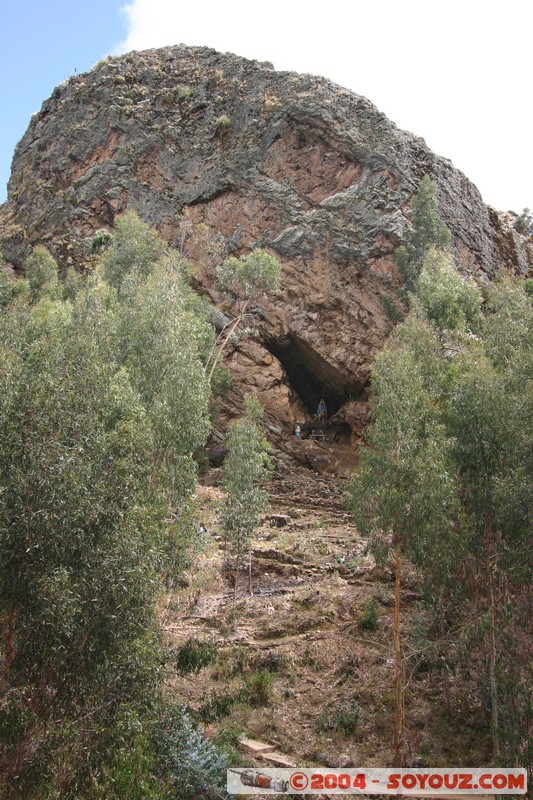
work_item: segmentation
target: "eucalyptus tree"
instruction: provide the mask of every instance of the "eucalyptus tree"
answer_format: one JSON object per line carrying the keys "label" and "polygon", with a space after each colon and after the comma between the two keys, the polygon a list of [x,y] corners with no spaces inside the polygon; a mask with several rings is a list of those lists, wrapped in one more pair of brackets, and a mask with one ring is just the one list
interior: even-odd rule
{"label": "eucalyptus tree", "polygon": [[259,523],[261,515],[267,504],[267,494],[262,487],[270,468],[270,460],[268,456],[268,444],[260,428],[263,410],[255,398],[248,396],[245,400],[245,415],[231,426],[227,439],[228,455],[223,465],[224,483],[227,498],[222,517],[222,527],[235,559],[235,571],[234,598],[237,596],[238,575],[242,558],[248,551],[249,590],[252,591],[251,565],[251,540],[254,530]]}
{"label": "eucalyptus tree", "polygon": [[227,344],[235,334],[239,326],[247,319],[252,302],[256,302],[263,296],[274,292],[278,290],[281,278],[281,266],[275,257],[260,248],[254,250],[249,254],[239,259],[233,257],[225,260],[217,271],[217,288],[231,297],[233,301],[240,300],[240,305],[237,315],[224,326],[212,348],[207,363],[208,376],[211,381],[216,368]]}
{"label": "eucalyptus tree", "polygon": [[209,432],[209,407],[210,387],[205,365],[214,340],[205,305],[187,285],[187,265],[179,253],[173,250],[133,211],[117,218],[111,245],[103,257],[103,276],[117,291],[116,357],[127,370],[132,384],[140,396],[154,434],[154,450],[150,464],[150,480],[166,487],[166,500],[169,506],[168,523],[162,543],[163,570],[168,582],[172,582],[184,565],[186,551],[195,532],[191,499],[196,484],[197,466],[193,456],[205,443]]}
{"label": "eucalyptus tree", "polygon": [[146,279],[163,256],[170,253],[168,245],[158,236],[157,232],[148,226],[138,215],[135,211],[131,210],[116,218],[110,246],[103,256],[103,276],[108,283],[120,290],[125,279],[133,274],[137,275],[142,279]]}
{"label": "eucalyptus tree", "polygon": [[420,183],[417,193],[413,196],[410,205],[411,226],[405,234],[404,243],[395,251],[395,257],[406,288],[410,291],[414,289],[425,259],[431,247],[444,248],[449,244],[451,236],[449,230],[441,221],[436,204],[436,195],[437,187],[435,182],[426,174]]}
{"label": "eucalyptus tree", "polygon": [[170,513],[165,531],[166,538],[162,544],[163,570],[169,583],[175,579],[185,564],[186,552],[195,532],[191,499],[196,485],[197,465],[193,455],[205,444],[210,429],[209,412],[210,386],[205,370],[205,358],[213,340],[213,331],[203,307],[186,286],[179,271],[171,261],[156,265],[152,274],[121,300],[118,315],[118,346],[121,362],[127,369],[131,381],[141,399],[154,436],[154,448],[150,463],[150,480],[164,485]]}
{"label": "eucalyptus tree", "polygon": [[162,522],[160,508],[150,486],[148,466],[155,442],[144,408],[125,371],[102,350],[98,327],[107,327],[107,310],[100,304],[74,326],[72,306],[45,298],[30,309],[20,301],[0,321],[0,564],[1,676],[0,729],[2,772],[6,797],[30,796],[33,785],[46,783],[61,748],[69,748],[71,759],[63,777],[67,782],[85,760],[85,754],[124,702],[135,704],[157,671],[153,614],[157,552],[155,532]]}
{"label": "eucalyptus tree", "polygon": [[531,585],[533,570],[530,545],[533,515],[533,313],[530,300],[520,282],[502,279],[488,289],[483,337],[478,344],[457,357],[447,413],[447,425],[454,440],[454,460],[461,485],[463,507],[471,520],[470,559],[471,599],[477,616],[485,620],[493,756],[497,759],[500,753],[500,711],[502,704],[498,685],[501,677],[505,679],[516,670],[508,663],[505,670],[498,666],[508,644],[513,615],[521,615],[519,605],[523,598],[523,587]]}
{"label": "eucalyptus tree", "polygon": [[[395,331],[385,351],[377,360],[372,382],[374,414],[360,470],[353,483],[354,511],[377,556],[387,553],[392,540],[395,545],[395,571],[397,577],[401,550],[420,568],[426,598],[437,617],[454,625],[456,643],[467,641],[483,655],[482,683],[487,675],[493,755],[496,762],[501,754],[502,719],[517,719],[526,726],[532,698],[526,687],[531,675],[520,659],[509,660],[510,641],[524,641],[512,617],[526,620],[527,596],[533,575],[530,540],[533,517],[533,314],[529,297],[522,282],[505,278],[482,290],[456,273],[447,255],[429,247],[411,301],[412,313]],[[396,640],[397,729],[395,739],[396,757],[399,761],[401,668]],[[515,740],[511,752],[508,720],[504,726],[507,754],[525,753],[532,761],[533,744]],[[520,701],[510,686],[520,686],[524,694]],[[399,628],[395,617],[395,637]]]}
{"label": "eucalyptus tree", "polygon": [[[115,779],[137,758],[123,743],[145,742],[145,724],[158,700],[162,659],[153,615],[160,571],[174,576],[182,565],[184,527],[190,528],[190,501],[196,474],[192,451],[203,445],[208,433],[208,385],[204,364],[214,336],[202,306],[184,283],[181,263],[136,220],[135,224],[141,241],[138,257],[129,240],[114,239],[114,266],[109,284],[96,271],[61,302],[53,279],[33,280],[34,291],[8,292],[0,316],[0,749],[0,786],[8,798],[42,796],[47,785],[52,796],[83,797],[87,785],[107,785],[102,772],[117,741]],[[135,769],[151,770],[148,743],[146,757],[139,751]]]}
{"label": "eucalyptus tree", "polygon": [[36,302],[44,295],[53,297],[57,297],[59,293],[58,266],[54,258],[44,246],[38,244],[24,263],[24,268],[29,287],[30,295],[32,302]]}
{"label": "eucalyptus tree", "polygon": [[[395,660],[395,723],[394,740],[395,766],[402,766],[405,759],[405,721],[404,716],[405,656],[401,638],[401,582],[402,560],[405,556],[422,567],[427,589],[441,600],[444,588],[454,570],[460,544],[458,521],[460,513],[456,486],[451,476],[451,442],[442,424],[437,403],[444,376],[438,357],[438,343],[429,325],[413,314],[395,333],[384,351],[375,362],[372,381],[373,421],[360,456],[360,467],[351,484],[352,510],[361,532],[369,538],[370,548],[379,563],[392,558],[395,581],[395,595],[393,637]],[[454,548],[441,548],[446,539]]]}

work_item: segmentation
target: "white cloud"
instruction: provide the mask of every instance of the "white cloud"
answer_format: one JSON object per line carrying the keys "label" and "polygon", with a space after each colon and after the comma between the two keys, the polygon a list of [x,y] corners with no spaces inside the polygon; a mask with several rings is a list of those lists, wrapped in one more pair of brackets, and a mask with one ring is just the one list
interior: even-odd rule
{"label": "white cloud", "polygon": [[530,139],[530,33],[533,21],[533,5],[527,0],[507,0],[505,5],[490,4],[484,0],[449,0],[444,4],[422,0],[353,0],[314,6],[300,0],[275,0],[261,4],[231,0],[195,2],[179,0],[134,0],[123,8],[129,32],[118,53],[174,44],[204,45],[250,58],[272,61],[276,68],[320,74],[367,97],[399,125],[423,137],[434,151],[450,159],[476,184],[487,202],[499,208],[520,210],[527,205],[533,205],[533,174]]}

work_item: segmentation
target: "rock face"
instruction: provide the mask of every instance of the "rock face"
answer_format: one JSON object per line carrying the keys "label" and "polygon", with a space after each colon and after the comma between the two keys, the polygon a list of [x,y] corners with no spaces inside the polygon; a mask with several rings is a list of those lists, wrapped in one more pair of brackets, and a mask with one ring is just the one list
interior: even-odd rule
{"label": "rock face", "polygon": [[182,240],[185,222],[192,232],[184,247],[199,266],[196,288],[227,314],[232,315],[213,288],[214,264],[198,230],[208,242],[216,235],[223,254],[242,254],[259,245],[275,253],[283,265],[283,283],[279,294],[257,310],[259,340],[237,346],[228,356],[238,387],[252,386],[284,429],[315,410],[320,397],[352,428],[365,416],[365,392],[373,359],[389,333],[399,282],[392,255],[404,232],[409,201],[426,172],[437,182],[440,214],[452,232],[454,251],[465,273],[492,276],[503,262],[524,274],[532,266],[532,251],[513,230],[504,228],[498,214],[484,205],[476,188],[449,161],[434,155],[420,138],[399,130],[367,100],[322,78],[274,71],[271,66],[206,49],[180,46],[112,58],[58,87],[33,118],[15,153],[6,204],[0,210],[0,250],[18,269],[36,243],[45,243],[63,265],[87,261],[92,235],[101,228],[112,228],[115,216],[131,207],[176,247]]}

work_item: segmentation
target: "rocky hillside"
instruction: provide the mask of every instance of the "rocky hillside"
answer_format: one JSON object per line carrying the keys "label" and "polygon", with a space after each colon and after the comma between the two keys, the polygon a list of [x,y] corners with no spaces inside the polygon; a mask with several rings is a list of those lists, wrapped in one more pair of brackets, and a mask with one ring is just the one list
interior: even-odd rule
{"label": "rocky hillside", "polygon": [[15,153],[7,203],[0,209],[0,250],[17,269],[36,243],[45,243],[63,265],[88,263],[94,233],[112,227],[116,215],[132,207],[176,247],[183,241],[184,230],[189,232],[184,248],[199,266],[197,289],[231,317],[231,311],[213,289],[215,260],[208,255],[215,236],[219,254],[241,254],[258,245],[275,253],[284,266],[281,292],[257,311],[260,339],[235,346],[228,359],[238,391],[255,386],[279,436],[297,420],[306,420],[323,395],[339,423],[354,431],[360,427],[365,417],[365,391],[373,358],[382,346],[399,303],[396,294],[399,283],[392,255],[405,230],[407,204],[426,172],[437,182],[440,213],[452,232],[454,251],[466,273],[492,277],[502,262],[523,273],[533,264],[532,251],[497,213],[484,205],[477,189],[449,161],[433,154],[422,139],[400,130],[364,98],[319,77],[275,71],[272,66],[201,48],[180,46],[113,57],[58,87],[34,117]]}

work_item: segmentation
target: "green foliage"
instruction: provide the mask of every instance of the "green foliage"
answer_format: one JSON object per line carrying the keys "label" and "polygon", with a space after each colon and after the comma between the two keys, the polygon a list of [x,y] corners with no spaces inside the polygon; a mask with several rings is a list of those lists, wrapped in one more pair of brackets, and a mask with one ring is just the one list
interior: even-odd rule
{"label": "green foliage", "polygon": [[157,752],[154,740],[154,726],[151,720],[146,720],[125,707],[119,714],[115,724],[104,737],[106,749],[101,766],[90,775],[90,787],[87,791],[87,800],[121,800],[126,797],[130,800],[168,800],[171,788],[170,783],[162,777],[160,763],[163,754]]}
{"label": "green foliage", "polygon": [[[96,724],[100,713],[125,693],[133,700],[153,680],[157,670],[157,654],[145,661],[148,641],[153,634],[152,606],[155,588],[156,544],[155,535],[163,511],[151,497],[147,467],[153,447],[153,435],[127,373],[104,355],[94,320],[105,326],[105,308],[95,309],[88,324],[76,321],[69,307],[46,298],[25,312],[25,326],[19,326],[14,315],[2,319],[0,330],[0,441],[0,608],[3,619],[4,678],[14,694],[24,697],[30,723],[18,729],[15,756],[56,720],[68,721],[89,712]],[[10,729],[10,715],[1,721]]]}
{"label": "green foliage", "polygon": [[516,219],[514,225],[515,230],[522,234],[531,234],[533,227],[533,217],[531,213],[529,208],[524,208],[522,212]]}
{"label": "green foliage", "polygon": [[213,397],[225,397],[234,387],[233,379],[230,371],[224,367],[218,366],[215,370],[211,382],[211,391]]}
{"label": "green foliage", "polygon": [[156,467],[172,491],[172,501],[175,505],[194,489],[196,473],[192,453],[205,444],[209,429],[208,407],[209,397],[209,386],[202,359],[212,340],[212,329],[174,265],[166,263],[153,268],[154,272],[132,292],[119,309],[119,345],[122,361],[127,367],[132,381],[142,400],[155,434],[157,462]]}
{"label": "green foliage", "polygon": [[24,263],[25,274],[28,281],[31,301],[36,302],[43,297],[47,296],[53,299],[58,297],[59,293],[58,266],[55,260],[44,246],[38,245]]}
{"label": "green foliage", "polygon": [[91,253],[95,254],[99,254],[109,246],[113,242],[113,237],[111,233],[106,229],[99,229],[93,236],[91,242]]}
{"label": "green foliage", "polygon": [[452,258],[445,253],[430,247],[424,259],[417,286],[416,295],[423,307],[428,318],[443,330],[467,330],[475,332],[479,331],[482,319],[481,312],[481,292],[472,280],[463,278],[456,270]]}
{"label": "green foliage", "polygon": [[83,287],[83,278],[80,273],[70,266],[66,274],[63,284],[63,298],[67,300],[74,300]]}
{"label": "green foliage", "polygon": [[258,297],[263,294],[275,292],[279,288],[281,276],[281,266],[275,257],[260,248],[254,250],[248,255],[239,259],[233,257],[226,260],[222,266],[217,269],[217,284],[220,289],[246,298]]}
{"label": "green foliage", "polygon": [[444,379],[438,355],[438,342],[428,323],[412,314],[393,334],[388,346],[376,360],[373,377],[374,416],[372,426],[367,436],[368,446],[361,452],[361,470],[354,478],[351,488],[353,513],[362,532],[370,537],[370,543],[377,561],[384,561],[397,536],[401,536],[404,551],[417,562],[433,562],[436,569],[431,575],[431,582],[438,580],[436,572],[447,568],[446,562],[452,560],[451,553],[437,556],[443,538],[454,541],[460,550],[455,523],[458,500],[455,484],[450,478],[451,442],[438,416],[435,403]]}
{"label": "green foliage", "polygon": [[530,739],[519,743],[506,734],[508,718],[527,728],[528,701],[514,697],[510,686],[525,686],[528,678],[521,659],[508,659],[507,652],[515,652],[521,633],[514,620],[528,618],[523,594],[533,578],[533,561],[530,544],[533,498],[533,312],[524,282],[505,277],[487,287],[483,306],[479,289],[459,278],[443,254],[429,250],[407,320],[396,329],[383,353],[376,360],[373,378],[374,417],[360,461],[361,467],[351,485],[353,512],[377,559],[386,561],[394,544],[419,567],[424,584],[424,598],[441,636],[444,627],[454,625],[447,644],[465,639],[484,654],[479,693],[488,691],[494,754],[497,759],[501,731],[509,748],[514,740],[514,757],[533,752]]}
{"label": "green foliage", "polygon": [[224,756],[201,733],[193,724],[190,718],[181,708],[177,707],[169,713],[157,738],[157,747],[165,772],[169,774],[174,788],[181,800],[219,800],[227,797],[225,789],[227,763]]}
{"label": "green foliage", "polygon": [[450,240],[450,232],[441,222],[435,203],[436,185],[426,174],[421,182],[418,191],[410,203],[412,228],[405,234],[405,243],[396,250],[395,257],[407,289],[412,291],[415,287],[425,258],[432,245],[441,248],[446,247]]}
{"label": "green foliage", "polygon": [[271,672],[265,668],[252,674],[248,680],[246,686],[250,704],[254,706],[266,706],[270,704],[272,697],[272,691],[273,677]]}
{"label": "green foliage", "polygon": [[225,490],[228,496],[222,517],[222,528],[231,545],[231,549],[238,561],[243,556],[250,544],[250,540],[255,528],[259,523],[261,515],[266,506],[267,494],[260,486],[267,476],[270,464],[268,456],[268,445],[258,425],[262,410],[255,398],[247,398],[245,416],[233,425],[227,437],[228,455],[223,466]]}
{"label": "green foliage", "polygon": [[121,225],[105,268],[113,286],[102,280],[97,271],[80,284],[74,274],[68,277],[62,301],[55,263],[44,248],[37,248],[26,263],[30,300],[8,285],[6,306],[0,316],[0,603],[3,692],[0,702],[0,742],[4,747],[0,794],[8,784],[26,797],[142,797],[167,799],[169,760],[162,764],[149,721],[155,707],[163,660],[155,631],[154,606],[160,573],[177,574],[183,567],[185,552],[194,533],[192,499],[196,476],[192,453],[204,444],[208,431],[208,383],[203,366],[214,336],[202,306],[185,284],[180,264],[144,225],[132,217]]}
{"label": "green foliage", "polygon": [[533,309],[530,297],[525,282],[517,281],[506,275],[501,275],[499,280],[490,285],[487,290],[484,336],[488,354],[496,366],[505,369],[506,365],[516,366],[517,359],[527,358],[531,348],[531,344],[533,324]]}
{"label": "green foliage", "polygon": [[212,643],[191,638],[178,648],[176,655],[176,667],[178,672],[183,675],[192,673],[197,674],[205,667],[215,662],[218,656],[218,650]]}
{"label": "green foliage", "polygon": [[115,221],[115,228],[111,245],[104,256],[103,263],[105,280],[117,289],[123,289],[123,284],[128,276],[134,280],[147,278],[153,270],[155,265],[168,251],[168,247],[150,227],[140,219],[136,211],[130,211],[125,214],[117,217]]}
{"label": "green foliage", "polygon": [[0,269],[0,310],[7,307],[18,295],[27,293],[28,289],[28,285],[26,281],[17,277],[11,269]]}
{"label": "green foliage", "polygon": [[346,736],[352,735],[359,730],[362,714],[361,708],[358,703],[353,699],[340,702],[336,705],[325,708],[321,713],[317,721],[317,726],[320,731],[339,733]]}
{"label": "green foliage", "polygon": [[381,301],[387,317],[391,322],[395,323],[403,321],[404,315],[397,308],[389,295],[381,295]]}
{"label": "green foliage", "polygon": [[199,709],[198,716],[203,722],[208,724],[227,716],[231,713],[231,710],[234,705],[244,700],[244,695],[242,691],[237,692],[213,692],[206,698]]}
{"label": "green foliage", "polygon": [[379,625],[379,609],[376,600],[372,598],[368,598],[365,602],[362,610],[359,616],[358,624],[361,629],[366,630],[373,631],[377,629]]}

